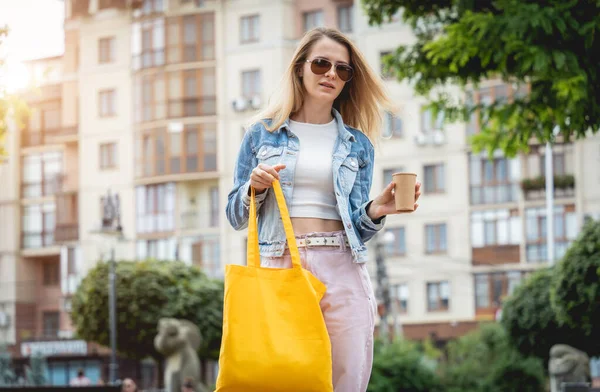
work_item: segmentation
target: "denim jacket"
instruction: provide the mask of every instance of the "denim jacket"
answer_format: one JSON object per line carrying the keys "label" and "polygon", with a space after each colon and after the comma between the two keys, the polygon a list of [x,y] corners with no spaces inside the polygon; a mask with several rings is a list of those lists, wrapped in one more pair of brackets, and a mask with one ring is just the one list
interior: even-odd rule
{"label": "denim jacket", "polygon": [[[374,155],[374,149],[369,139],[361,132],[344,124],[341,115],[334,108],[332,112],[336,120],[338,133],[333,156],[333,180],[338,209],[355,263],[363,263],[367,261],[367,250],[365,243],[384,227],[385,217],[375,224],[366,213],[372,180]],[[281,185],[289,210],[294,186],[294,176],[298,152],[301,147],[298,138],[289,128],[289,120],[273,132],[267,131],[261,122],[257,122],[245,133],[237,159],[234,175],[234,186],[229,194],[226,210],[227,218],[235,230],[242,230],[248,226],[250,199],[249,194],[250,174],[260,162],[271,166],[281,163],[287,167],[279,172]],[[270,188],[265,192],[256,195],[258,216],[259,249],[262,256],[282,256],[286,245],[286,237],[273,190]]]}

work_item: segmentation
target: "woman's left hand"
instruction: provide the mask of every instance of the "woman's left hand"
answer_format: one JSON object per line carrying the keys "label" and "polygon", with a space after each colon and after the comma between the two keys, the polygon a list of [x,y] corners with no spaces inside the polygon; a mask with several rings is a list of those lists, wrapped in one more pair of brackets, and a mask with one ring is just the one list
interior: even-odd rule
{"label": "woman's left hand", "polygon": [[376,220],[386,215],[409,213],[416,211],[419,206],[417,202],[421,194],[420,190],[421,186],[421,182],[417,182],[415,186],[415,198],[414,211],[405,212],[396,210],[395,203],[394,190],[395,186],[394,182],[390,182],[387,186],[373,201],[369,207],[367,213],[372,220]]}

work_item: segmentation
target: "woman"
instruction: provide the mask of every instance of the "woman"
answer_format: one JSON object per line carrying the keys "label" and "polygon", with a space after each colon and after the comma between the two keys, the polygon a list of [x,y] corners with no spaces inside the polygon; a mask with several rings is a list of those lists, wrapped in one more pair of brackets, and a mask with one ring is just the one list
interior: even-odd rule
{"label": "woman", "polygon": [[[227,217],[237,231],[248,225],[251,186],[255,189],[258,210],[259,244],[262,267],[291,268],[291,261],[279,212],[273,191],[269,189],[275,179],[280,181],[290,214],[303,265],[328,287],[321,304],[332,346],[334,390],[340,392],[365,391],[370,377],[373,351],[373,338],[376,304],[368,272],[364,264],[367,260],[366,242],[384,227],[385,215],[396,214],[392,182],[373,200],[369,200],[373,168],[374,150],[369,138],[375,137],[381,125],[380,109],[391,109],[393,105],[386,96],[381,82],[352,42],[337,30],[320,28],[309,31],[303,38],[281,83],[282,89],[244,136],[234,172],[234,187],[228,196]],[[420,184],[416,184],[415,199],[420,195]]]}

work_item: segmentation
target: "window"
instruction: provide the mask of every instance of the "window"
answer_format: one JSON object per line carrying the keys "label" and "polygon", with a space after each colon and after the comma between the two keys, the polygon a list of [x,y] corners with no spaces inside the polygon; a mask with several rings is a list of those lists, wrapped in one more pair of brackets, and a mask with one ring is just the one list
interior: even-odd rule
{"label": "window", "polygon": [[158,74],[138,76],[134,83],[134,117],[136,122],[144,122],[170,118],[192,117],[216,114],[216,81],[214,68],[203,68],[183,71],[175,71],[164,74]]}
{"label": "window", "polygon": [[170,132],[164,129],[157,129],[140,132],[136,137],[136,177],[149,177],[161,175],[215,171],[217,170],[217,140],[215,124],[193,124],[182,126],[183,130],[178,130]]}
{"label": "window", "polygon": [[511,210],[505,209],[500,210],[478,211],[471,213],[471,235],[472,247],[479,248],[489,246],[514,245],[519,245],[522,235],[521,220],[516,209]]}
{"label": "window", "polygon": [[[499,84],[494,86],[484,87],[476,91],[469,92],[468,100],[473,106],[477,105],[488,106],[497,103],[507,102],[514,98],[519,98],[526,94],[527,86],[521,86],[520,87],[504,84]],[[472,135],[480,132],[482,127],[487,123],[487,117],[478,109],[473,112],[469,122],[467,125],[467,134]]]}
{"label": "window", "polygon": [[174,183],[168,183],[166,184],[161,184],[142,186],[136,187],[137,232],[142,233],[169,232],[174,230],[175,192],[175,187]]}
{"label": "window", "polygon": [[43,328],[43,336],[47,338],[54,338],[58,337],[58,332],[60,328],[60,316],[59,312],[54,311],[50,312],[43,312],[42,318]]}
{"label": "window", "polygon": [[219,192],[218,187],[211,187],[210,190],[210,227],[218,227],[219,221]]}
{"label": "window", "polygon": [[116,115],[116,91],[113,89],[109,90],[105,90],[99,91],[98,95],[99,103],[99,117],[110,117]]}
{"label": "window", "polygon": [[510,271],[508,272],[500,272],[475,274],[475,303],[478,310],[483,309],[494,310],[501,307],[504,299],[512,294],[524,278],[524,273],[520,271]]}
{"label": "window", "polygon": [[353,30],[353,4],[343,5],[338,7],[337,10],[338,26],[340,31],[344,33],[351,33]]}
{"label": "window", "polygon": [[38,248],[50,246],[54,244],[55,214],[55,203],[44,203],[46,204],[30,205],[23,208],[22,223],[22,244],[23,248]]}
{"label": "window", "polygon": [[242,96],[249,99],[253,98],[255,96],[260,95],[262,90],[261,85],[261,75],[260,70],[254,70],[250,71],[246,71],[242,72]]}
{"label": "window", "polygon": [[52,195],[59,190],[62,183],[63,163],[63,156],[61,152],[45,152],[47,153],[29,154],[23,157],[22,180],[22,198],[35,198]]}
{"label": "window", "polygon": [[449,283],[446,281],[439,282],[427,283],[427,295],[428,311],[444,311],[449,309],[450,301],[450,292]]}
{"label": "window", "polygon": [[99,50],[98,57],[98,62],[101,64],[112,63],[116,61],[116,37],[108,37],[99,39],[98,46]]}
{"label": "window", "polygon": [[144,16],[163,12],[165,9],[165,0],[143,0],[142,8],[136,12],[135,16]]}
{"label": "window", "polygon": [[[166,38],[164,24],[155,23],[155,28],[159,30],[157,38],[152,40],[151,45],[140,39],[134,41],[134,65],[135,69],[162,65],[165,61],[169,64],[215,60],[215,36],[214,13],[209,12],[179,16],[166,17]],[[149,22],[134,24],[134,37],[137,30],[141,31]],[[166,48],[166,60],[164,57]]]}
{"label": "window", "polygon": [[136,255],[138,260],[151,259],[169,261],[175,261],[177,258],[177,244],[175,238],[164,238],[166,239],[146,240],[141,240],[137,241]]}
{"label": "window", "polygon": [[[565,156],[564,152],[553,152],[553,160],[552,164],[553,168],[553,175],[555,176],[566,175]],[[545,154],[540,154],[540,172],[542,177],[544,177],[546,172],[545,171]]]}
{"label": "window", "polygon": [[192,245],[192,254],[193,264],[202,270],[208,275],[212,277],[217,277],[222,276],[222,272],[220,264],[220,249],[219,238],[215,236],[207,236]]}
{"label": "window", "polygon": [[117,168],[117,145],[115,141],[110,143],[106,143],[100,144],[99,148],[100,159],[100,163],[99,165],[101,170],[112,169]]}
{"label": "window", "polygon": [[442,130],[443,128],[445,115],[443,111],[439,111],[434,118],[433,109],[426,109],[421,111],[421,129],[423,133],[429,133],[433,131]]}
{"label": "window", "polygon": [[403,283],[404,284],[396,284],[391,287],[391,294],[398,313],[404,314],[408,312],[409,290],[407,284]]}
{"label": "window", "polygon": [[[525,212],[526,220],[526,253],[528,262],[544,262],[548,260],[546,237],[547,236],[546,225],[546,211],[545,207],[539,207],[537,208],[527,208]],[[577,222],[574,205],[560,205],[554,207],[554,227],[555,249],[555,259],[559,259],[563,257],[568,247],[578,234]]]}
{"label": "window", "polygon": [[55,262],[47,262],[43,264],[43,282],[44,286],[55,286],[59,284],[60,277],[59,268],[59,263]]}
{"label": "window", "polygon": [[385,114],[384,123],[384,132],[382,135],[383,138],[399,138],[403,136],[402,122],[401,118],[389,112]]}
{"label": "window", "polygon": [[260,15],[252,15],[250,16],[245,16],[240,19],[240,41],[242,44],[247,43],[251,43],[260,41]]}
{"label": "window", "polygon": [[517,183],[520,175],[519,161],[518,158],[509,160],[503,157],[496,157],[491,160],[486,156],[480,156],[472,155],[470,159],[470,196],[472,205],[505,203],[517,201],[518,187]]}
{"label": "window", "polygon": [[426,236],[426,253],[430,254],[437,253],[445,253],[447,250],[446,224],[431,224],[425,226]]}
{"label": "window", "polygon": [[426,165],[424,168],[424,191],[427,193],[441,193],[445,192],[445,167],[443,163],[439,164],[431,165]]}
{"label": "window", "polygon": [[303,24],[305,32],[317,27],[321,27],[324,26],[324,15],[322,10],[313,10],[315,11],[303,12]]}
{"label": "window", "polygon": [[383,170],[383,187],[387,186],[387,184],[393,180],[393,177],[392,177],[394,173],[404,172],[405,171],[404,167],[397,167],[395,168],[388,168]]}
{"label": "window", "polygon": [[390,55],[391,55],[391,51],[383,51],[381,52],[380,53],[380,73],[382,78],[387,79],[391,79],[394,77],[394,73],[390,70],[387,69],[386,64],[385,58]]}
{"label": "window", "polygon": [[134,69],[147,68],[165,65],[165,18],[156,18],[134,23],[132,29],[132,45],[133,65]]}
{"label": "window", "polygon": [[385,250],[385,254],[388,256],[404,256],[406,253],[406,242],[404,236],[404,227],[393,227],[395,228],[390,228],[386,230],[394,235],[394,241],[390,243],[386,243]]}

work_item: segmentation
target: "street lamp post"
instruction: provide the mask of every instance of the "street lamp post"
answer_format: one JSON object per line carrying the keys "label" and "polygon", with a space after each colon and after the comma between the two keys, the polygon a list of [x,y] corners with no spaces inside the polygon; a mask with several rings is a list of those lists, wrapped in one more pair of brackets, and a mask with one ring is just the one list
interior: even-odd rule
{"label": "street lamp post", "polygon": [[[109,320],[110,336],[111,356],[109,368],[109,383],[114,385],[118,377],[118,366],[116,350],[117,345],[116,310],[116,269],[115,248],[113,244],[110,252],[109,269]],[[105,236],[109,236],[117,239],[121,239],[123,235],[123,230],[121,225],[120,208],[120,202],[118,194],[112,195],[109,189],[106,196],[101,198],[102,208],[102,218],[101,227],[98,233]]]}
{"label": "street lamp post", "polygon": [[[382,302],[382,306],[380,312],[380,335],[383,340],[388,340],[389,330],[387,319],[390,309],[392,309],[389,283],[385,261],[385,245],[392,243],[395,238],[394,234],[390,232],[384,232],[383,236],[379,235],[376,242],[376,263],[377,291],[377,296]],[[394,328],[396,333],[401,334],[400,328],[398,328],[398,321],[394,311],[393,313],[394,321]]]}

